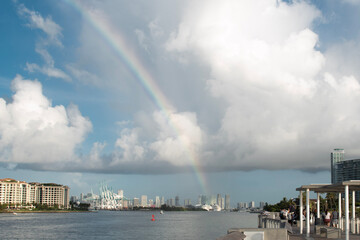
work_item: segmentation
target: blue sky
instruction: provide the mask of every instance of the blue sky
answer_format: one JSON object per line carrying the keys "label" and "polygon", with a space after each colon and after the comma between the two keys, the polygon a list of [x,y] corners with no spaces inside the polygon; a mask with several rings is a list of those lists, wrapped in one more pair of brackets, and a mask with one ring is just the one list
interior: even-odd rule
{"label": "blue sky", "polygon": [[224,1],[87,1],[18,1],[0,2],[0,54],[0,175],[26,181],[53,182],[69,185],[73,195],[89,192],[91,188],[96,192],[98,183],[104,180],[115,189],[124,189],[125,196],[132,198],[146,193],[151,199],[158,195],[170,198],[177,195],[195,200],[199,194],[230,194],[232,205],[244,201],[258,201],[276,202],[283,197],[296,197],[295,188],[303,184],[330,182],[330,153],[333,148],[345,148],[347,159],[359,157],[360,113],[359,28],[359,1]]}

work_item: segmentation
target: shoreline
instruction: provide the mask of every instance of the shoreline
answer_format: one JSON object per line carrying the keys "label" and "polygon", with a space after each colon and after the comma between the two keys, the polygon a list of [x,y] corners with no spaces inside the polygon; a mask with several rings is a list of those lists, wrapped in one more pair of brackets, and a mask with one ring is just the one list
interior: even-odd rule
{"label": "shoreline", "polygon": [[17,213],[15,214],[20,213],[65,213],[78,212],[76,213],[81,212],[92,212],[90,211],[77,211],[67,210],[63,210],[55,211],[57,210],[43,211],[38,211],[40,210],[32,211],[24,211],[18,210],[20,211],[14,210],[16,211],[0,211],[0,214],[12,214]]}

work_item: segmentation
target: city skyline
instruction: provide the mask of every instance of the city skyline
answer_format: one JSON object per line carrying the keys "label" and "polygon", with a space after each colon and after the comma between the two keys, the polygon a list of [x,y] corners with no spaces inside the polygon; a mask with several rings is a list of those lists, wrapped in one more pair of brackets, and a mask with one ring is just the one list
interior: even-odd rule
{"label": "city skyline", "polygon": [[70,186],[75,196],[104,180],[113,188],[121,188],[132,196],[150,195],[159,191],[166,193],[165,197],[207,195],[228,194],[239,202],[262,201],[274,203],[285,197],[297,197],[296,187],[305,184],[331,182],[330,152],[336,148],[346,149],[346,158],[359,158],[360,123],[360,56],[360,23],[357,18],[360,7],[360,2],[350,0],[270,1],[266,0],[252,1],[172,1],[156,0],[150,1],[112,2],[75,0],[51,1],[16,1],[0,1],[0,33],[4,37],[0,46],[2,70],[0,76],[0,178],[27,179],[31,182],[56,182]]}
{"label": "city skyline", "polygon": [[[125,196],[123,189],[118,189],[118,195],[125,200],[131,202],[131,206],[144,207],[153,207],[160,208],[161,205],[165,204],[171,207],[181,207],[192,206],[207,205],[205,204],[212,205],[217,204],[221,209],[226,210],[230,210],[236,208],[247,208],[251,209],[258,208],[262,209],[266,203],[262,201],[256,203],[255,201],[246,202],[232,201],[230,199],[230,195],[225,194],[223,199],[221,194],[211,195],[207,196],[203,195],[199,195],[196,201],[188,196],[182,197],[178,195],[169,198],[165,200],[164,196],[152,195],[141,195],[140,197],[134,196]],[[71,201],[88,202],[87,198],[93,199],[94,195],[101,195],[91,192],[90,192],[86,194],[82,193],[81,192],[80,196],[71,196]],[[224,201],[228,198],[229,204]],[[123,193],[119,195],[119,192]],[[160,198],[162,199],[160,202]]]}

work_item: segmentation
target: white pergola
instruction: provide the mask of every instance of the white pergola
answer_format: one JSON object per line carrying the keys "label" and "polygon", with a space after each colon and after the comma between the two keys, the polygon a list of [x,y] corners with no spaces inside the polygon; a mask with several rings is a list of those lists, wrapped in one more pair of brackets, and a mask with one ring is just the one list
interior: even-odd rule
{"label": "white pergola", "polygon": [[[335,184],[316,184],[304,185],[296,189],[296,190],[300,192],[299,203],[300,201],[300,234],[303,234],[303,200],[302,202],[303,197],[303,193],[306,192],[306,234],[309,238],[310,234],[310,215],[309,192],[312,191],[317,193],[317,218],[320,218],[320,202],[319,193],[339,193],[339,217],[341,217],[341,194],[345,192],[345,226],[346,240],[349,240],[349,191],[352,191],[352,229],[354,232],[355,226],[355,191],[360,191],[360,180],[351,180]],[[339,228],[341,223],[339,218]]]}

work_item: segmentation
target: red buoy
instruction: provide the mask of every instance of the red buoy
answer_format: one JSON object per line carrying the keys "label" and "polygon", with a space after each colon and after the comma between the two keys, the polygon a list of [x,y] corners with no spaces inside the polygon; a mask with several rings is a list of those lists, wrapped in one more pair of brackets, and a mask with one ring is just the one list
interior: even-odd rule
{"label": "red buoy", "polygon": [[152,217],[151,221],[155,221],[154,215],[152,215]]}

